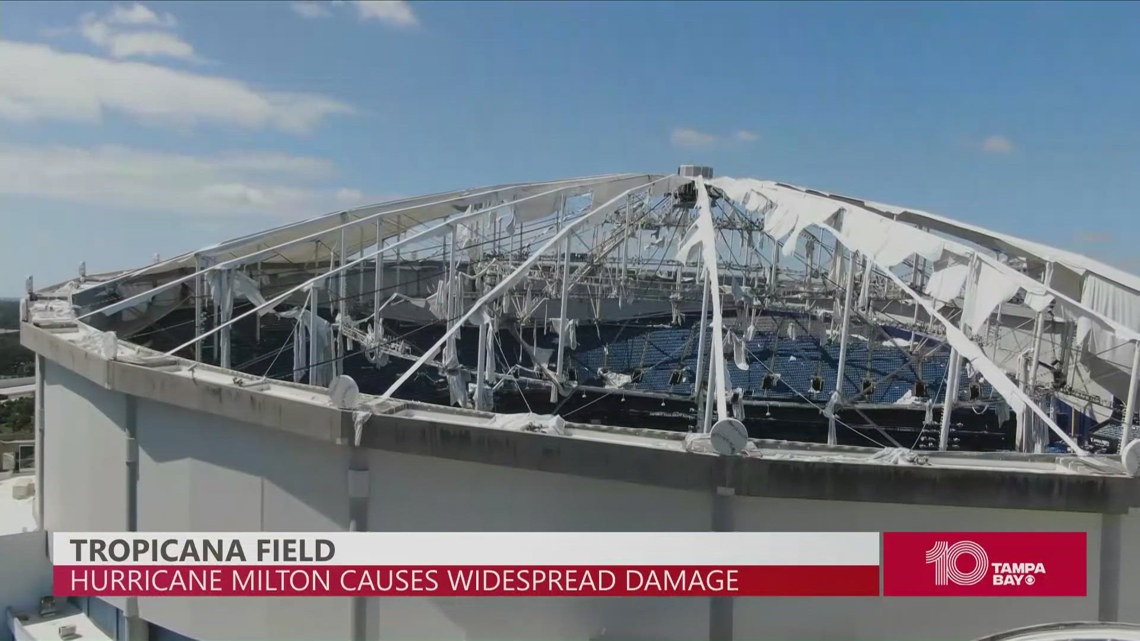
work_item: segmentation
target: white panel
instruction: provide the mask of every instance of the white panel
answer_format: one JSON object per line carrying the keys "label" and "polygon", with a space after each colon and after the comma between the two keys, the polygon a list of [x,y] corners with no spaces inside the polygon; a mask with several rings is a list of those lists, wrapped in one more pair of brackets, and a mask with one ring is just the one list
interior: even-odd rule
{"label": "white panel", "polygon": [[48,475],[43,490],[45,529],[65,531],[83,527],[109,531],[121,531],[127,527],[126,493],[127,471],[125,459],[126,396],[103,388],[61,366],[45,361],[44,418],[45,422],[44,467]]}
{"label": "white panel", "polygon": [[427,457],[372,451],[370,455],[370,529],[379,531],[696,531],[709,529],[712,501],[711,495],[593,479]]}
{"label": "white panel", "polygon": [[[300,641],[311,641],[321,639],[351,639],[351,610],[352,598],[267,598],[263,599],[268,615],[264,634],[249,636],[254,641],[264,641],[269,638],[275,641],[295,640]],[[222,632],[211,638],[227,639],[235,638],[229,632]],[[203,636],[197,638],[210,638]]]}
{"label": "white panel", "polygon": [[619,640],[691,641],[708,638],[708,598],[661,598],[657,599],[613,598],[601,599],[579,598],[499,598],[493,599],[442,598],[438,599],[369,599],[368,639],[399,639],[405,641],[500,641],[504,639],[549,640],[582,640],[601,638]]}
{"label": "white panel", "polygon": [[169,528],[191,529],[193,525],[189,508],[191,492],[190,476],[193,463],[192,459],[174,455],[170,448],[185,440],[181,430],[171,430],[168,434],[154,427],[157,419],[149,402],[140,400],[138,404],[138,423],[143,427],[136,432],[139,451],[139,481],[137,497],[137,512],[139,531],[150,531]]}
{"label": "white panel", "polygon": [[[140,529],[172,531],[178,523],[186,522],[186,530],[207,531],[327,531],[347,528],[347,453],[343,448],[210,415],[196,413],[141,399],[138,410],[140,461]],[[169,506],[171,496],[186,498]]]}
{"label": "white panel", "polygon": [[[462,627],[451,621],[447,615],[449,608],[449,602],[460,602],[464,599],[438,599],[434,600],[413,598],[403,599],[376,599],[368,599],[368,617],[365,637],[369,639],[402,639],[408,641],[424,640],[439,641],[464,641],[470,638]],[[528,607],[529,603],[518,603],[521,612]],[[547,599],[526,599],[532,603]]]}
{"label": "white panel", "polygon": [[[711,495],[424,457],[371,452],[370,530],[398,531],[708,531],[711,520]],[[369,638],[411,641],[450,639],[586,639],[599,636],[626,639],[690,639],[708,638],[708,599],[608,599],[576,598],[512,599],[441,598],[437,599],[370,599],[368,615]]]}
{"label": "white panel", "polygon": [[[264,476],[262,529],[266,531],[329,531],[346,530],[349,524],[348,469],[348,449],[330,444],[311,441],[292,435],[278,432],[272,433],[274,450],[261,472]],[[250,447],[264,447],[264,441],[260,437],[250,443]]]}
{"label": "white panel", "polygon": [[1088,532],[1090,597],[1041,599],[931,598],[844,598],[818,599],[798,598],[736,599],[734,638],[778,638],[790,641],[847,640],[906,641],[971,639],[1013,628],[1045,622],[1097,619],[1096,587],[1098,579],[1100,515],[868,503],[746,498],[735,498],[735,523],[738,530],[777,531],[846,531],[857,530],[900,531],[974,531],[1047,530]]}
{"label": "white panel", "polygon": [[[138,405],[138,436],[140,463],[139,515],[140,530],[237,531],[326,531],[347,528],[346,452],[331,445],[280,432],[141,399]],[[348,638],[349,599],[250,598],[246,599],[202,598],[177,600],[139,599],[140,616],[192,638],[278,639]]]}
{"label": "white panel", "polygon": [[1121,553],[1120,620],[1133,622],[1140,621],[1140,556],[1137,552],[1137,542],[1140,542],[1140,510],[1132,510],[1129,514],[1122,517],[1121,537],[1122,549]]}
{"label": "white panel", "polygon": [[[1093,310],[1129,328],[1140,328],[1140,299],[1133,291],[1092,274],[1088,274],[1085,279],[1081,303]],[[1115,336],[1113,332],[1082,317],[1078,323],[1077,341],[1080,341],[1087,331],[1091,335],[1086,349],[1101,359],[1126,369],[1130,367],[1132,361],[1133,349],[1127,342]]]}

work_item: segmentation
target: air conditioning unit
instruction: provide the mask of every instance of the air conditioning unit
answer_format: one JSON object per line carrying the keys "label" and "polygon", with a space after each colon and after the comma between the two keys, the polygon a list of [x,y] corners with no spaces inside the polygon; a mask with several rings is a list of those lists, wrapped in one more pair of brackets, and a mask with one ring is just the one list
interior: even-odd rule
{"label": "air conditioning unit", "polygon": [[14,500],[25,500],[35,495],[35,487],[33,482],[25,482],[19,484],[13,485],[11,493]]}
{"label": "air conditioning unit", "polygon": [[74,639],[80,638],[81,635],[78,633],[75,625],[66,625],[58,627],[58,632],[59,636],[62,641],[70,641]]}
{"label": "air conditioning unit", "polygon": [[686,177],[701,177],[707,179],[713,179],[713,169],[707,166],[693,165],[681,165],[678,170],[678,175]]}

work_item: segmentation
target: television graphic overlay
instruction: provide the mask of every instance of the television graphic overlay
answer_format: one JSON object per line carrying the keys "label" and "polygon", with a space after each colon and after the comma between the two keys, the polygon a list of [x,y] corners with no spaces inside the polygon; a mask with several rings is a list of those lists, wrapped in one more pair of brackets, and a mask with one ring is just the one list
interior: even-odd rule
{"label": "television graphic overlay", "polygon": [[1081,532],[894,533],[883,534],[883,592],[885,596],[975,596],[1082,597],[1087,595],[1087,533]]}
{"label": "television graphic overlay", "polygon": [[757,533],[753,532],[557,533],[484,532],[414,533],[52,533],[55,592],[75,596],[601,596],[879,596],[881,542],[879,533]]}

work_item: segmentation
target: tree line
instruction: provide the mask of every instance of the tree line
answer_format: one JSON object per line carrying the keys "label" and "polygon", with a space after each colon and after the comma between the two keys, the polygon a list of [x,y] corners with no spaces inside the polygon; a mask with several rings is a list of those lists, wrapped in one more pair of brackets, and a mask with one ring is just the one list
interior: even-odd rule
{"label": "tree line", "polygon": [[[34,376],[34,354],[20,344],[19,333],[0,333],[0,378]],[[34,398],[27,397],[0,402],[0,436],[32,431],[34,423]],[[0,300],[0,330],[19,329],[19,300]]]}

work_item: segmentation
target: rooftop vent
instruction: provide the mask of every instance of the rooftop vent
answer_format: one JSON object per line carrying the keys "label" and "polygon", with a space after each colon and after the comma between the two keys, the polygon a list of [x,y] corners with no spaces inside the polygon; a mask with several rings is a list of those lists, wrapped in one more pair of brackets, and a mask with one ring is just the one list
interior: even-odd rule
{"label": "rooftop vent", "polygon": [[57,610],[56,600],[55,600],[54,596],[45,596],[40,599],[39,613],[41,617],[46,617],[55,614]]}
{"label": "rooftop vent", "polygon": [[681,165],[678,170],[678,175],[686,177],[701,177],[707,179],[713,179],[713,169],[707,166],[691,165]]}

